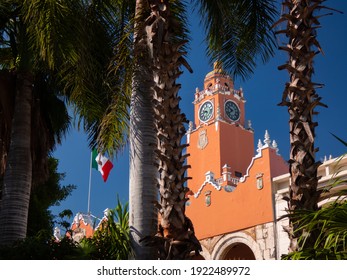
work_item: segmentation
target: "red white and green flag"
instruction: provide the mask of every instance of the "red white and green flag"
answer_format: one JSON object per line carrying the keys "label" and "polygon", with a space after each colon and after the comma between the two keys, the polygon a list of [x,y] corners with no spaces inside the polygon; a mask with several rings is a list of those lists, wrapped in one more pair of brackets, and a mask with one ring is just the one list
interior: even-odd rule
{"label": "red white and green flag", "polygon": [[104,181],[105,182],[106,182],[110,172],[113,167],[113,165],[111,161],[106,157],[102,155],[103,154],[97,152],[97,150],[93,150],[92,153],[92,167],[100,172]]}

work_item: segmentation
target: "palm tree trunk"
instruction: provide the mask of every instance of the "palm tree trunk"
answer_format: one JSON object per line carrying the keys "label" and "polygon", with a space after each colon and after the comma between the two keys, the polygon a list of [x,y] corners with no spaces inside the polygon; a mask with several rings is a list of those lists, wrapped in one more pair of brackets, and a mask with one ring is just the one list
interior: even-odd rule
{"label": "palm tree trunk", "polygon": [[146,5],[147,1],[136,0],[136,20],[134,44],[134,48],[136,63],[133,78],[133,90],[131,99],[130,114],[130,164],[129,207],[129,220],[131,241],[136,259],[157,259],[157,249],[144,246],[138,241],[145,236],[152,235],[156,233],[158,221],[158,215],[154,205],[158,198],[158,191],[156,187],[157,169],[155,165],[154,151],[156,140],[156,136],[154,126],[154,122],[152,101],[153,95],[153,77],[151,63],[148,52],[144,21],[144,15],[147,7]]}
{"label": "palm tree trunk", "polygon": [[187,122],[185,115],[180,111],[179,104],[180,98],[177,93],[182,85],[176,84],[176,80],[182,73],[179,69],[183,64],[191,71],[189,66],[182,56],[186,54],[179,49],[186,43],[176,39],[178,35],[171,32],[179,25],[171,14],[169,1],[165,0],[150,0],[151,13],[146,20],[150,55],[153,60],[154,93],[153,100],[157,138],[157,146],[155,150],[159,172],[158,185],[160,193],[160,201],[158,209],[161,216],[158,234],[152,240],[158,240],[160,245],[160,259],[188,259],[192,251],[198,254],[202,247],[196,238],[192,224],[185,214],[186,193],[189,189],[183,186],[188,179],[185,175],[187,168],[183,154],[186,145],[181,144],[182,138],[185,134],[184,122]]}
{"label": "palm tree trunk", "polygon": [[[291,147],[289,164],[290,168],[291,183],[289,189],[288,207],[290,212],[298,209],[317,210],[320,193],[317,189],[319,177],[317,175],[318,166],[322,163],[315,161],[315,153],[319,150],[314,148],[315,130],[317,123],[313,121],[313,115],[318,113],[313,110],[318,105],[326,106],[320,102],[321,98],[316,93],[316,88],[323,86],[312,81],[312,74],[314,73],[313,60],[316,54],[321,51],[320,45],[316,39],[316,30],[319,23],[318,19],[314,14],[316,10],[321,8],[322,0],[301,1],[295,0],[287,0],[282,4],[289,10],[288,14],[284,14],[279,22],[287,21],[287,28],[277,33],[284,33],[289,39],[288,44],[280,49],[287,51],[289,55],[289,61],[284,65],[279,67],[280,70],[285,69],[289,72],[290,80],[286,85],[280,105],[287,106],[290,117],[289,123],[290,127],[290,143]],[[290,219],[290,226],[286,229],[289,234],[290,240],[290,252],[298,250],[297,238],[302,234],[296,231],[295,220]]]}
{"label": "palm tree trunk", "polygon": [[2,70],[4,71],[0,71],[0,114],[1,118],[0,131],[0,194],[1,192],[2,181],[6,167],[7,156],[9,148],[11,132],[11,128],[13,113],[15,90],[15,75],[11,72],[6,71]]}
{"label": "palm tree trunk", "polygon": [[0,244],[10,244],[15,241],[25,238],[27,231],[27,222],[29,206],[32,178],[31,134],[31,119],[32,99],[33,89],[32,91],[33,79],[31,73],[19,73],[17,76],[17,89],[15,101],[15,109],[12,123],[11,142],[8,157],[6,170],[5,172],[0,211]]}

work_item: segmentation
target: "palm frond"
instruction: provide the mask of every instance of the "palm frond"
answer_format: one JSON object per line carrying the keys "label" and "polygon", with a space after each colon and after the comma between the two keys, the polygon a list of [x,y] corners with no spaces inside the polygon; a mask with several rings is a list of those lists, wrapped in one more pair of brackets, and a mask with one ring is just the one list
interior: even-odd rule
{"label": "palm frond", "polygon": [[30,47],[35,55],[37,56],[35,61],[42,60],[48,64],[49,68],[54,69],[61,60],[70,59],[76,55],[74,51],[76,49],[71,45],[71,40],[67,40],[67,37],[76,36],[78,35],[78,16],[73,14],[78,12],[80,10],[77,6],[80,1],[75,1],[74,5],[73,1],[65,0],[61,1],[45,0],[24,0],[23,2],[22,15],[27,28],[26,30],[28,35]]}
{"label": "palm frond", "polygon": [[101,152],[107,152],[112,157],[116,152],[124,147],[127,133],[128,112],[132,73],[132,38],[130,16],[132,7],[128,6],[129,2],[119,1],[87,1],[83,7],[84,12],[80,14],[82,25],[76,45],[76,60],[69,60],[62,64],[60,75],[64,89],[75,109],[79,125],[83,124],[85,130],[88,134],[88,141],[91,148],[97,147]]}
{"label": "palm frond", "polygon": [[0,57],[0,69],[9,69],[13,68],[17,58],[18,52],[18,46],[19,42],[17,42],[16,38],[18,30],[17,29],[16,17],[18,17],[19,13],[19,7],[20,3],[16,1],[3,1],[0,5],[0,52],[1,50]]}
{"label": "palm frond", "polygon": [[345,146],[347,147],[347,142],[342,139],[336,135],[334,134],[331,135],[334,137]]}
{"label": "palm frond", "polygon": [[[305,232],[298,239],[300,250],[296,252],[287,255],[283,259],[337,259],[347,257],[347,201],[340,202],[335,200],[335,202],[316,211],[308,210],[296,210],[293,212],[288,214],[287,216],[294,220],[297,226],[296,228],[296,232]],[[315,242],[312,244],[307,243],[308,237],[310,235],[314,235]]]}
{"label": "palm frond", "polygon": [[261,62],[266,62],[269,58],[273,56],[276,45],[275,37],[271,27],[277,15],[273,0],[246,0],[240,1],[218,0],[214,1],[210,0],[200,0],[197,1],[201,18],[207,34],[206,39],[208,43],[207,53],[212,61],[222,61],[224,69],[234,77],[238,76],[244,79],[248,78],[254,71],[260,56]]}

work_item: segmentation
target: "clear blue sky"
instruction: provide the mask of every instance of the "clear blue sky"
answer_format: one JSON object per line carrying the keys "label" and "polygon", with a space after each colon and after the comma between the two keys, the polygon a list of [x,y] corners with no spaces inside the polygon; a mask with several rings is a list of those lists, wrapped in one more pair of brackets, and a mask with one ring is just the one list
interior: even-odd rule
{"label": "clear blue sky", "polygon": [[[345,13],[343,14],[336,13],[332,16],[321,18],[322,28],[318,30],[318,39],[326,55],[318,55],[315,64],[316,72],[313,81],[325,84],[324,88],[317,90],[318,94],[323,97],[322,102],[328,105],[328,109],[321,107],[317,108],[320,114],[315,118],[319,124],[316,130],[316,145],[320,150],[317,154],[317,159],[323,160],[324,155],[336,157],[347,151],[345,147],[332,137],[330,133],[334,133],[347,141],[347,128],[346,124],[347,98],[346,84],[347,80],[347,0],[327,0],[326,4]],[[279,152],[287,161],[289,153],[289,136],[288,115],[286,107],[276,106],[280,102],[285,83],[288,79],[288,72],[276,70],[278,66],[285,63],[287,56],[284,51],[277,51],[275,56],[265,65],[260,65],[253,76],[247,81],[235,80],[235,88],[243,88],[246,100],[246,119],[252,120],[252,126],[255,131],[255,145],[259,139],[263,139],[265,129],[269,131],[271,138],[277,141],[279,148]],[[64,209],[71,209],[74,215],[78,212],[87,212],[90,154],[85,133],[73,128],[67,136],[64,142],[54,151],[54,157],[59,158],[59,172],[65,172],[66,176],[63,184],[75,184],[78,188],[58,207],[52,207],[53,214],[57,214]],[[98,171],[92,169],[91,212],[98,217],[102,217],[104,209],[115,207],[118,194],[123,203],[128,201],[129,166],[128,149],[126,148],[113,162],[114,166],[106,183],[104,183]],[[187,59],[194,71],[193,75],[185,70],[180,79],[182,86],[180,93],[182,98],[181,107],[189,120],[193,120],[193,100],[196,87],[202,88],[205,75],[212,69],[205,54],[204,36],[199,23],[199,19],[192,15],[190,19],[192,39],[190,45],[191,50]]]}

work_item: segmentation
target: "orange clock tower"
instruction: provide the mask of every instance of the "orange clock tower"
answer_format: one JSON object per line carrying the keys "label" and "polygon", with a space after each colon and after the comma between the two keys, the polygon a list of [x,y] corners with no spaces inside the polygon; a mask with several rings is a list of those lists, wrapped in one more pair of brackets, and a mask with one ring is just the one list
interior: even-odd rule
{"label": "orange clock tower", "polygon": [[214,70],[207,74],[204,81],[204,88],[202,91],[196,90],[194,103],[195,119],[194,118],[195,125],[191,123],[188,131],[187,138],[189,145],[187,153],[191,155],[188,159],[188,164],[192,167],[188,172],[188,176],[193,178],[189,182],[189,188],[193,190],[205,180],[206,172],[208,171],[213,173],[214,178],[220,178],[225,175],[229,180],[225,181],[232,187],[236,184],[232,182],[244,175],[254,154],[254,134],[249,121],[246,125],[245,112],[245,101],[242,89],[236,90],[232,79],[215,66]]}
{"label": "orange clock tower", "polygon": [[[190,190],[187,194],[189,198],[186,209],[187,216],[192,220],[197,238],[201,241],[205,253],[211,258],[215,258],[219,247],[214,247],[215,242],[223,242],[230,237],[233,241],[236,236],[239,244],[242,238],[246,238],[248,246],[256,248],[263,235],[258,234],[262,228],[266,228],[267,232],[273,232],[274,212],[272,178],[286,173],[288,169],[287,165],[279,153],[276,141],[271,142],[268,132],[266,130],[264,143],[259,140],[256,153],[254,149],[254,132],[249,121],[247,122],[245,116],[245,100],[243,90],[234,88],[233,80],[220,69],[215,66],[213,71],[206,75],[203,90],[196,89],[194,101],[194,123],[191,121],[187,132],[188,152],[187,163],[191,167],[188,171],[188,186]],[[254,252],[247,256],[235,255],[236,258],[260,257]],[[229,253],[227,258],[233,258]]]}

